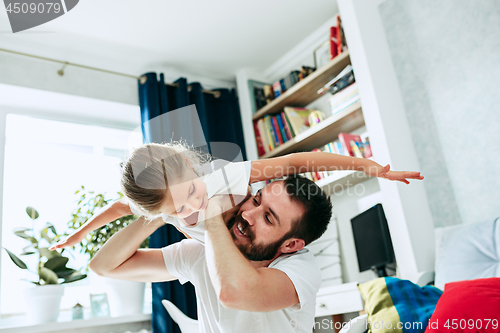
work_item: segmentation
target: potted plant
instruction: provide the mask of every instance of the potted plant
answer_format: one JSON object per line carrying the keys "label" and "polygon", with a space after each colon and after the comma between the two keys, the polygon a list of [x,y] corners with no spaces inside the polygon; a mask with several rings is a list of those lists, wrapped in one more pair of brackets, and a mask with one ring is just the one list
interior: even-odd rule
{"label": "potted plant", "polygon": [[[108,295],[110,310],[112,316],[122,316],[137,313],[142,313],[144,302],[145,283],[105,278],[106,283],[108,287],[106,291]],[[72,218],[68,223],[69,228],[75,230],[79,228],[84,224],[100,209],[108,204],[112,199],[106,198],[105,194],[96,193],[93,191],[89,191],[83,186],[74,193],[80,195],[77,206],[72,214]],[[90,233],[79,245],[80,252],[88,255],[90,261],[99,250],[114,234],[122,229],[135,220],[138,216],[130,215],[121,217]],[[148,238],[141,243],[140,248],[148,248],[149,240]],[[123,194],[118,191],[117,196],[114,200],[122,198]]]}
{"label": "potted plant", "polygon": [[52,321],[56,321],[58,317],[61,299],[64,293],[64,289],[63,284],[77,281],[85,278],[87,274],[81,274],[78,270],[66,267],[69,259],[61,254],[65,251],[58,252],[57,250],[50,251],[48,248],[52,243],[57,241],[59,237],[54,226],[47,222],[45,226],[39,232],[35,232],[35,222],[39,217],[37,210],[32,207],[27,207],[26,212],[32,221],[32,228],[17,228],[13,230],[14,234],[30,243],[23,250],[20,256],[38,256],[37,264],[35,270],[29,269],[26,263],[8,249],[4,248],[15,265],[22,269],[30,271],[38,277],[35,281],[29,281],[37,287],[25,289],[24,294],[27,305],[27,312],[31,322],[35,324]]}

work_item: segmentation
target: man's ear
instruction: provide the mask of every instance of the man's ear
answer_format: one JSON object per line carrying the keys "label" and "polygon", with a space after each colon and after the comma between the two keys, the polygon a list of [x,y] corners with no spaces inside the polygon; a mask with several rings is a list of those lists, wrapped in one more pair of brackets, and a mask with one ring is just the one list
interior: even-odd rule
{"label": "man's ear", "polygon": [[280,248],[282,253],[291,253],[302,250],[303,249],[305,245],[305,241],[302,239],[295,238],[291,238],[291,239],[286,240]]}

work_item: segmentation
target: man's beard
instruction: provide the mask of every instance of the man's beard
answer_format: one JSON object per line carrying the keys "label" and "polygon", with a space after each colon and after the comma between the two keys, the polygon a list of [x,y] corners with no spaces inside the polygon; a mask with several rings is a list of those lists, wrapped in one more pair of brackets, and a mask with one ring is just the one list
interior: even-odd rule
{"label": "man's beard", "polygon": [[238,214],[228,222],[227,226],[233,239],[236,240],[237,238],[233,230],[233,226],[240,222],[241,228],[244,233],[250,240],[250,244],[236,244],[241,253],[249,260],[254,261],[261,261],[270,260],[274,258],[280,247],[287,238],[290,238],[286,235],[277,241],[267,245],[261,244],[255,244],[255,235],[251,229],[249,228],[249,224],[244,220],[241,214]]}

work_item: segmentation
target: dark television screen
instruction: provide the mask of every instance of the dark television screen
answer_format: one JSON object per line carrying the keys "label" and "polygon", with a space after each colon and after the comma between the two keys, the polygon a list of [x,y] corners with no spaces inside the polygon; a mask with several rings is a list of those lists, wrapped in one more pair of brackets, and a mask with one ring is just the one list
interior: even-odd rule
{"label": "dark television screen", "polygon": [[366,211],[351,219],[351,222],[360,272],[371,269],[371,267],[382,268],[386,265],[394,262],[393,249],[386,218],[381,204],[377,204]]}

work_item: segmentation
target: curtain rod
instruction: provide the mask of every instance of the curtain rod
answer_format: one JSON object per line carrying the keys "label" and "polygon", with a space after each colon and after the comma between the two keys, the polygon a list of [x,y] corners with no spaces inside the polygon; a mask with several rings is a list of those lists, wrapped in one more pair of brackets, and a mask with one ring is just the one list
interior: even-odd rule
{"label": "curtain rod", "polygon": [[[138,77],[133,75],[112,71],[84,65],[77,64],[63,61],[45,57],[14,51],[1,48],[0,47],[0,51],[14,54],[43,60],[63,64],[63,66],[57,73],[62,76],[64,75],[64,70],[66,66],[70,65],[76,67],[97,71],[126,77],[138,80],[142,83],[144,77]],[[216,98],[220,97],[220,91],[214,91],[202,90],[203,93],[212,94]],[[172,83],[165,83],[165,85],[174,87],[178,87],[178,84]],[[188,85],[188,91],[191,91],[191,86]]]}

